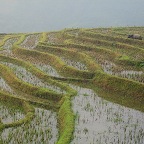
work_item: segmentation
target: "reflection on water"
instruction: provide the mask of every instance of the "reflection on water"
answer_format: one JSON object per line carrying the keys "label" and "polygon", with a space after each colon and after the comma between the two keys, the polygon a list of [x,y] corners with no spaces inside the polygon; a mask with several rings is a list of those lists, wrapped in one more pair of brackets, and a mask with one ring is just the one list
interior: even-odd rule
{"label": "reflection on water", "polygon": [[62,1],[54,0],[29,0],[31,1],[25,0],[0,0],[0,32],[29,32],[44,31],[57,30],[70,27],[96,27],[119,26],[144,26],[144,20],[142,16],[144,13],[143,9],[144,5],[143,0],[105,0],[90,0],[92,1],[84,0],[60,0]]}

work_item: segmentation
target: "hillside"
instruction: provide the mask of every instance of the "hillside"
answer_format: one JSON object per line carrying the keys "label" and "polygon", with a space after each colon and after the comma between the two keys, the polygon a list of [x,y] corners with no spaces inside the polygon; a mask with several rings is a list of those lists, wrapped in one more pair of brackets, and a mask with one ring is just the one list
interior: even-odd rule
{"label": "hillside", "polygon": [[[0,139],[0,143],[29,143],[33,142],[37,143],[64,144],[79,144],[84,143],[88,144],[105,143],[137,143],[142,144],[144,141],[144,81],[144,27],[120,27],[118,28],[104,28],[82,29],[65,29],[60,31],[35,33],[0,34],[0,122],[0,128],[1,134]],[[140,34],[143,38],[143,40],[129,39],[127,36],[135,33]]]}

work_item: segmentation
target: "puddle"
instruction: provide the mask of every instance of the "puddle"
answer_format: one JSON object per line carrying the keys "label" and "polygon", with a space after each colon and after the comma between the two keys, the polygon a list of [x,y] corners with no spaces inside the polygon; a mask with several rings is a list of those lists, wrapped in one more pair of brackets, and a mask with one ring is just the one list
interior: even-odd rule
{"label": "puddle", "polygon": [[35,108],[35,117],[30,123],[21,125],[21,127],[14,128],[10,128],[6,129],[3,131],[1,136],[0,137],[3,142],[3,143],[14,144],[20,144],[18,143],[25,144],[39,144],[46,143],[53,144],[57,141],[58,137],[57,120],[57,116],[55,112],[52,112],[48,110],[46,110],[39,108]]}
{"label": "puddle", "polygon": [[44,82],[35,76],[33,75],[24,68],[20,66],[10,63],[4,62],[2,62],[0,63],[4,64],[12,69],[18,78],[25,82],[26,82],[38,87],[47,88],[54,91],[58,93],[67,93],[59,87],[55,86],[56,85],[51,85],[45,82]]}
{"label": "puddle", "polygon": [[143,144],[144,142],[144,113],[116,104],[107,101],[99,97],[95,94],[93,90],[88,89],[84,88],[81,88],[77,86],[69,85],[73,88],[78,91],[78,95],[72,99],[72,105],[73,110],[76,115],[74,138],[71,144],[97,144],[95,143],[102,144]]}
{"label": "puddle", "polygon": [[27,36],[23,43],[21,45],[22,48],[33,49],[36,47],[39,41],[39,39],[40,35],[38,34],[36,35],[31,35]]}

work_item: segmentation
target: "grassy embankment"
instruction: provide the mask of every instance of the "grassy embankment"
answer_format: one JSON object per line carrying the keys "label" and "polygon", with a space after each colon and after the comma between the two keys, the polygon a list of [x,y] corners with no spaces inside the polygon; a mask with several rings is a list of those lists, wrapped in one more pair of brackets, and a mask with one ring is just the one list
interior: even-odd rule
{"label": "grassy embankment", "polygon": [[[108,35],[107,32],[102,35],[101,31],[107,31],[104,29],[79,29],[73,30],[66,30],[54,33],[42,33],[39,42],[38,46],[32,50],[30,50],[20,47],[20,44],[23,43],[27,35],[26,34],[22,34],[19,40],[13,45],[12,52],[18,58],[13,58],[1,55],[0,56],[1,61],[9,62],[23,67],[34,75],[48,83],[58,86],[66,91],[66,94],[59,94],[50,90],[33,86],[18,79],[15,75],[11,69],[1,64],[0,66],[1,70],[0,74],[13,89],[20,90],[20,88],[23,92],[43,99],[47,99],[53,103],[53,102],[59,107],[56,107],[58,116],[59,138],[57,142],[59,144],[68,144],[72,140],[72,136],[74,129],[75,117],[72,110],[71,105],[71,97],[76,95],[76,91],[69,87],[65,82],[77,84],[83,87],[91,88],[102,97],[113,102],[132,108],[142,111],[144,111],[144,84],[131,79],[124,78],[117,76],[112,75],[105,73],[101,65],[95,61],[95,56],[100,61],[104,61],[104,60],[113,62],[117,67],[124,69],[139,70],[144,71],[143,67],[144,59],[143,41],[127,39],[125,32],[119,31],[114,30],[113,34],[108,28]],[[63,78],[48,75],[35,67],[33,64],[35,62],[40,62],[45,64],[50,65],[56,69],[59,74],[63,76]],[[59,55],[67,58],[68,59],[74,60],[84,64],[87,68],[87,70],[79,70],[73,67],[68,65],[62,61]],[[32,118],[33,114],[32,111],[26,110],[26,118],[22,120],[16,124],[14,123],[7,126],[1,124],[1,128],[14,126],[14,125],[18,126],[26,121],[29,122]],[[23,101],[19,102],[20,100],[10,95],[5,94],[1,92],[1,99],[6,99],[6,97],[10,97],[10,99],[16,99],[15,102],[20,103],[24,103],[22,106],[26,109],[28,109],[24,107],[29,107],[27,102]],[[7,39],[4,39],[1,45],[3,45]],[[53,109],[55,106],[49,108]],[[46,39],[50,38],[50,40]]]}

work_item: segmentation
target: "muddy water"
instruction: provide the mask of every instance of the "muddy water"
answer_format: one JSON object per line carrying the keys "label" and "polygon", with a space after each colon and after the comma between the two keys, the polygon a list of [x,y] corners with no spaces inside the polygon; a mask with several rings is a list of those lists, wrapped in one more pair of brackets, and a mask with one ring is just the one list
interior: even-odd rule
{"label": "muddy water", "polygon": [[33,144],[53,144],[57,141],[58,135],[57,122],[56,113],[54,112],[48,111],[50,110],[46,110],[39,108],[35,108],[35,118],[28,124],[24,124],[20,127],[14,128],[5,129],[0,137],[0,139],[4,142],[2,143],[11,144]]}
{"label": "muddy water", "polygon": [[72,103],[73,107],[72,105],[73,110],[76,115],[75,125],[74,138],[71,144],[97,144],[95,143],[102,144],[143,144],[144,142],[144,113],[116,104],[107,101],[101,98],[96,94],[92,90],[71,85],[74,89],[78,91],[78,92],[77,96],[73,98]]}

